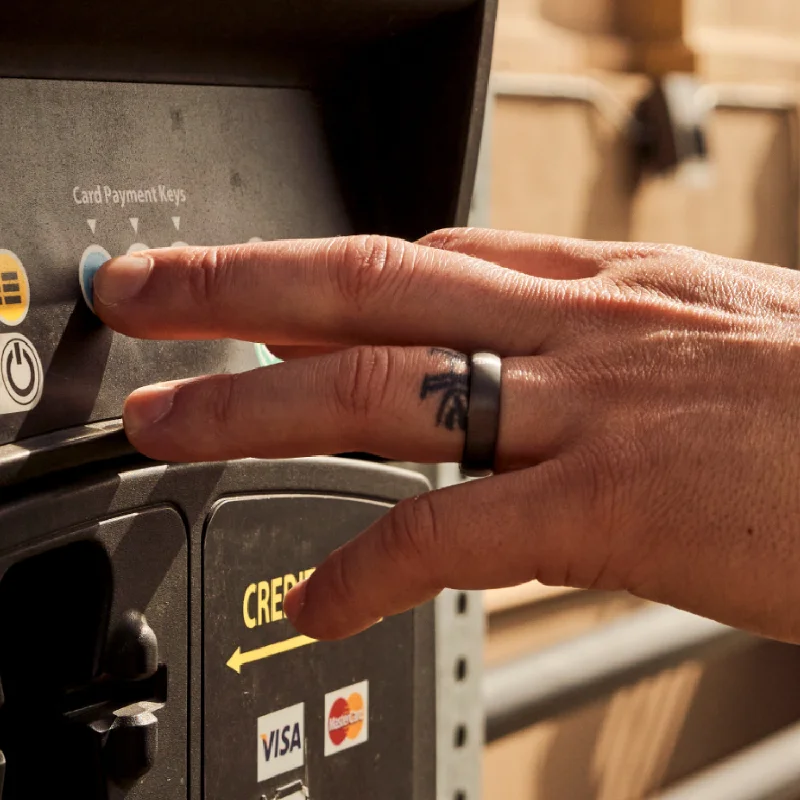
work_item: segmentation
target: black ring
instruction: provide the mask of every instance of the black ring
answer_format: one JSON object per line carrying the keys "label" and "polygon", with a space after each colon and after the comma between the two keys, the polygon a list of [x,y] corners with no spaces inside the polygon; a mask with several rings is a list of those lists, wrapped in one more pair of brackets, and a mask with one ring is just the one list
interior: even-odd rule
{"label": "black ring", "polygon": [[461,466],[462,472],[469,477],[485,477],[492,474],[494,468],[499,430],[502,363],[498,355],[488,352],[477,352],[470,357],[468,408],[464,448]]}

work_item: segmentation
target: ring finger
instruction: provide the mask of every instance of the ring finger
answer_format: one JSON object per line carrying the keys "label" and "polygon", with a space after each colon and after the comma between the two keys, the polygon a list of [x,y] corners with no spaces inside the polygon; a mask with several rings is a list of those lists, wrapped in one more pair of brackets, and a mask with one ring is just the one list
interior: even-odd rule
{"label": "ring finger", "polygon": [[[328,355],[300,359],[237,375],[221,375],[148,387],[135,392],[128,400],[124,415],[127,434],[134,446],[152,458],[168,461],[212,461],[246,457],[287,458],[361,451],[400,461],[431,462],[460,461],[463,448],[468,389],[466,357],[454,352],[432,348],[359,347]],[[567,389],[557,377],[558,371],[546,356],[533,359],[505,359],[497,463],[500,470],[525,466],[549,458],[555,451],[572,421]],[[530,427],[531,417],[540,423]]]}

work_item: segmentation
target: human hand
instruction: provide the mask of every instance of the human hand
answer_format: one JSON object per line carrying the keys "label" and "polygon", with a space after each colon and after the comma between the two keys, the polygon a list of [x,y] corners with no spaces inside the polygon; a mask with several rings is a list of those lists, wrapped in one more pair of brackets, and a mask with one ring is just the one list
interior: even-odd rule
{"label": "human hand", "polygon": [[466,228],[432,234],[417,245],[373,236],[156,251],[106,263],[95,279],[95,308],[103,320],[123,334],[152,339],[236,338],[267,343],[286,363],[239,375],[214,376],[141,389],[129,398],[123,413],[127,435],[144,454],[167,461],[218,460],[245,457],[281,458],[358,450],[416,463],[461,460],[467,352],[488,348],[503,356],[503,389],[496,475],[405,500],[372,527],[333,554],[284,600],[285,612],[300,631],[319,639],[344,637],[434,597],[442,588],[475,589],[514,585],[534,578],[548,584],[629,592],[773,637],[800,642],[800,275],[788,270],[721,258],[683,248],[632,244],[604,244]]}

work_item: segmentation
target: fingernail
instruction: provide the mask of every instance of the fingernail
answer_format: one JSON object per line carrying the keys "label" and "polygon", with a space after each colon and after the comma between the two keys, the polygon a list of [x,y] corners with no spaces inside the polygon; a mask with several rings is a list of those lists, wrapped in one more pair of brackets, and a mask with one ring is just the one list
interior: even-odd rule
{"label": "fingernail", "polygon": [[294,625],[302,612],[305,605],[308,581],[306,580],[296,585],[284,599],[283,606],[284,613],[291,623]]}
{"label": "fingernail", "polygon": [[94,296],[104,305],[109,306],[130,300],[140,293],[149,278],[153,265],[152,258],[136,254],[113,259],[101,267],[94,281]]}
{"label": "fingernail", "polygon": [[131,396],[125,406],[123,414],[124,426],[127,433],[135,434],[152,426],[165,418],[172,409],[176,388],[169,385],[155,385],[137,392]]}

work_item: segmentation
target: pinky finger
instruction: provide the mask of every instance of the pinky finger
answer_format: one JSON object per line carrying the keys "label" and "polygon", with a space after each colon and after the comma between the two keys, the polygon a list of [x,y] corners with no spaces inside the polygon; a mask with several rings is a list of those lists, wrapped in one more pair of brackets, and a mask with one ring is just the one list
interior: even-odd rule
{"label": "pinky finger", "polygon": [[534,468],[442,489],[402,501],[369,529],[330,555],[305,582],[297,585],[284,599],[284,612],[299,632],[317,639],[339,639],[358,633],[388,616],[402,613],[435,597],[443,588],[486,589],[520,584],[535,577],[546,578],[548,583],[560,583],[562,578],[574,586],[589,586],[609,561],[603,537],[592,536],[587,485],[567,479],[560,463],[552,460]]}

